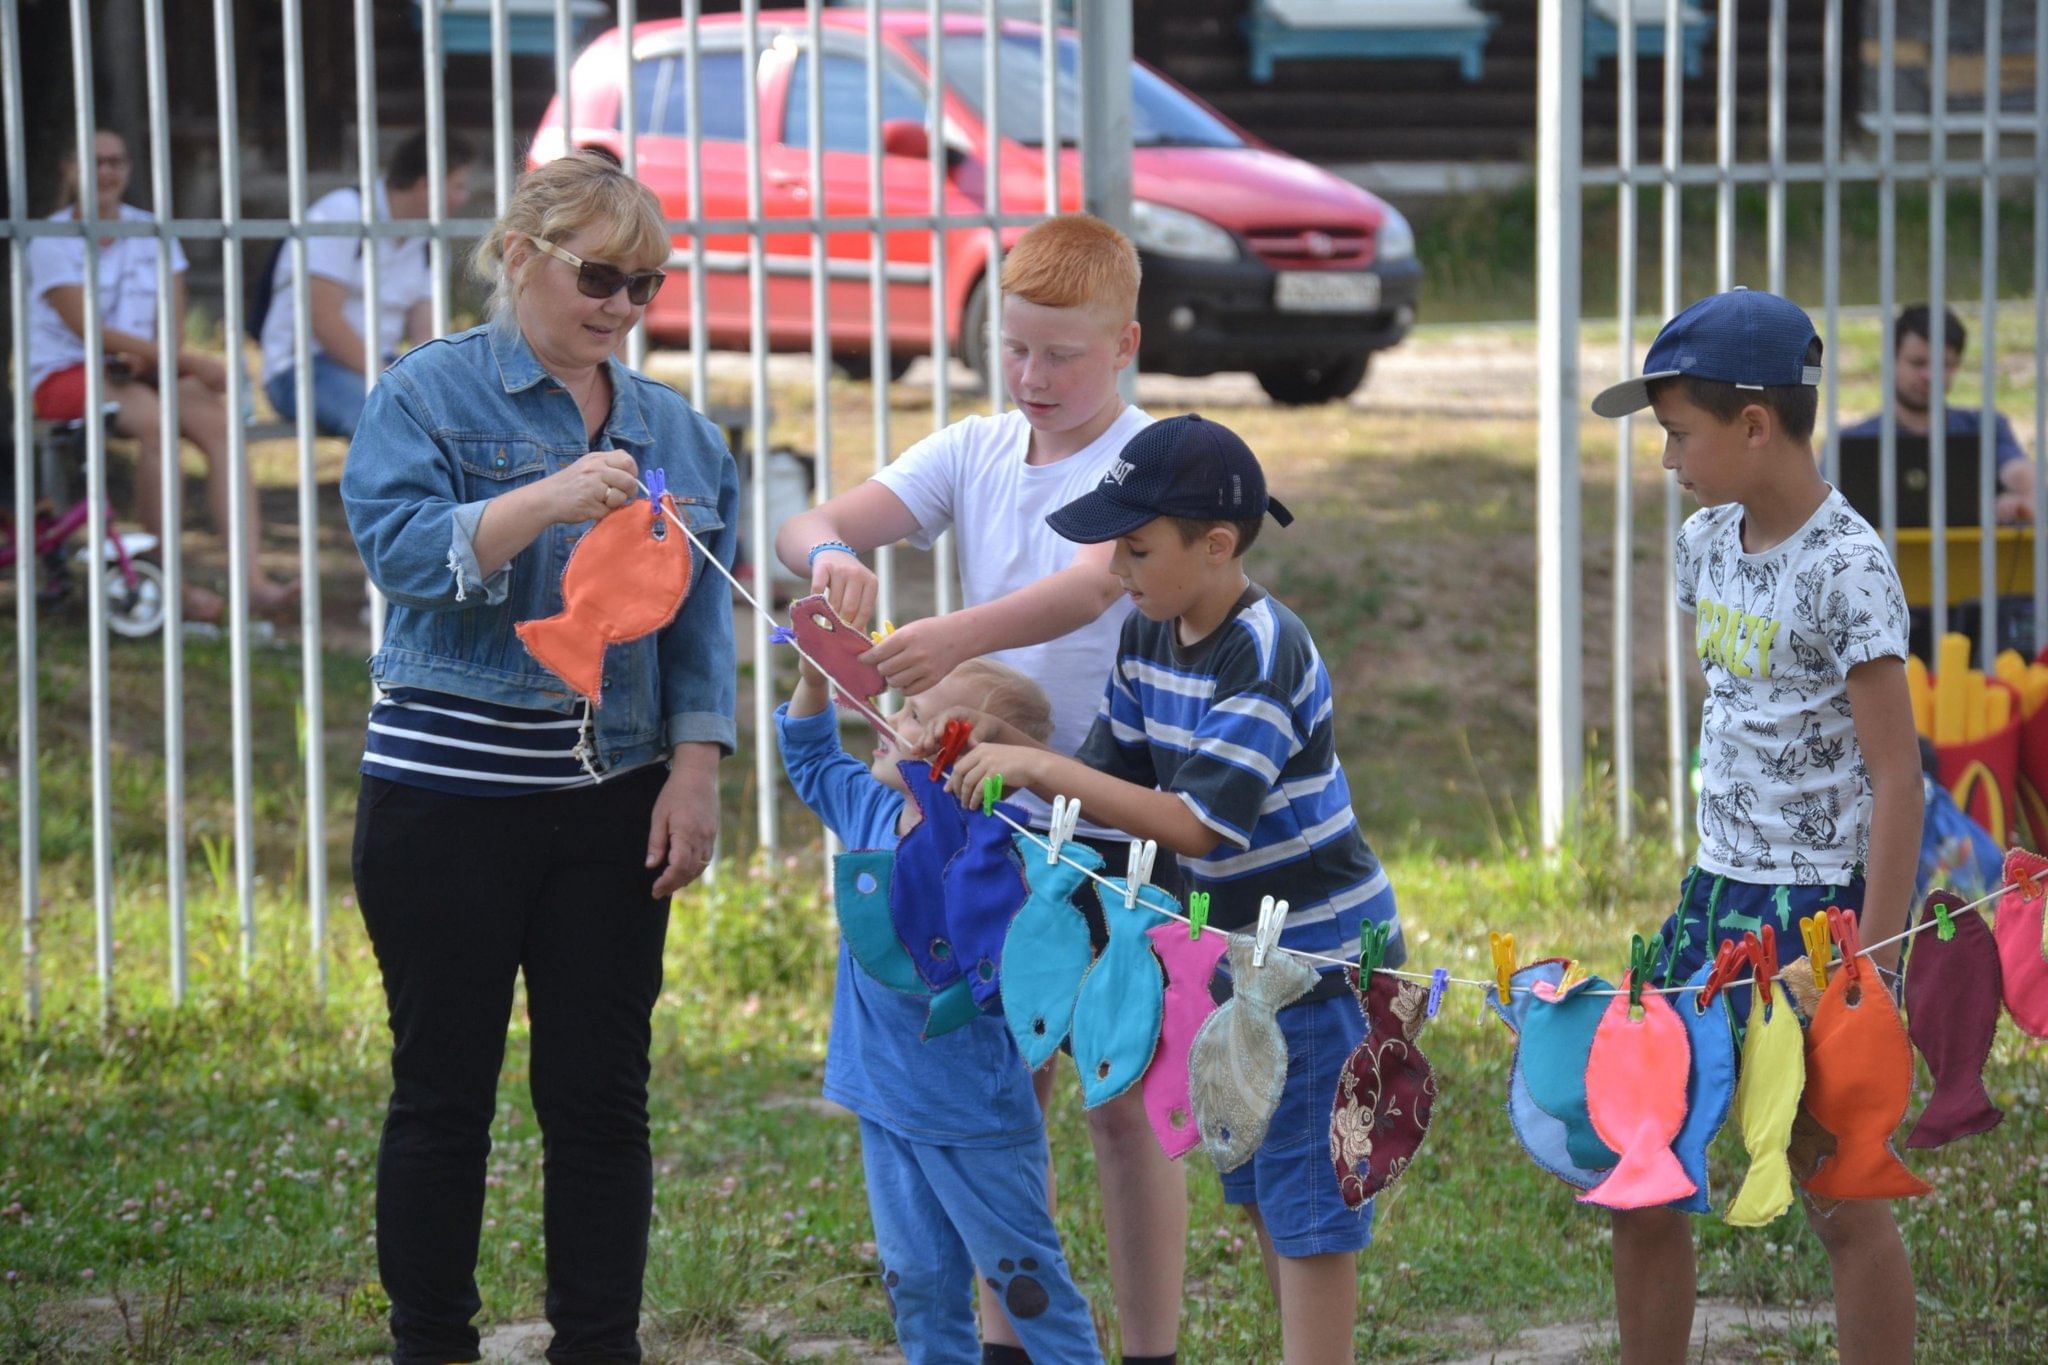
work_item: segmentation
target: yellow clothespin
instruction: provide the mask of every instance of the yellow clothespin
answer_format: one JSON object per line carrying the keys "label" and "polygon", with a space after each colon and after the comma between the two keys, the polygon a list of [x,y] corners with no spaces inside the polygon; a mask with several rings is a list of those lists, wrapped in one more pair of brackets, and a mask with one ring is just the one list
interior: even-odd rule
{"label": "yellow clothespin", "polygon": [[1800,933],[1813,974],[1816,989],[1824,991],[1827,986],[1828,964],[1832,955],[1833,941],[1826,914],[1822,911],[1800,921]]}
{"label": "yellow clothespin", "polygon": [[1511,978],[1516,969],[1514,934],[1490,933],[1490,943],[1500,1005],[1504,1008],[1511,1007]]}
{"label": "yellow clothespin", "polygon": [[871,641],[876,644],[881,643],[885,637],[895,632],[896,628],[892,621],[884,620],[881,624],[880,628],[869,632]]}
{"label": "yellow clothespin", "polygon": [[1556,989],[1557,997],[1563,997],[1584,981],[1584,971],[1580,962],[1575,959],[1567,961],[1565,969]]}

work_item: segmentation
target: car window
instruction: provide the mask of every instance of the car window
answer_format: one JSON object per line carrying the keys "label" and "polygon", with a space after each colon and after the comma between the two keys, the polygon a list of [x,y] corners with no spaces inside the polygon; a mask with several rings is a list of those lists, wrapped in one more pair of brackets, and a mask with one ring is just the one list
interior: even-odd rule
{"label": "car window", "polygon": [[[685,137],[688,130],[688,63],[682,55],[642,59],[635,64],[635,109],[639,133]],[[700,52],[698,59],[699,86],[698,117],[702,137],[706,140],[742,141],[745,137],[745,99],[742,58],[739,52]]]}
{"label": "car window", "polygon": [[[1241,147],[1243,141],[1228,127],[1151,70],[1135,62],[1131,66],[1132,140],[1135,146]],[[1039,36],[1021,33],[1004,35],[998,49],[998,116],[1002,135],[1029,147],[1043,142],[1043,74]],[[984,38],[978,32],[948,34],[941,45],[946,83],[986,122],[987,104],[984,93]],[[1080,99],[1077,44],[1070,35],[1058,41],[1055,95],[1058,137],[1064,146],[1078,143]],[[910,41],[922,56],[926,51],[926,39],[922,35]]]}
{"label": "car window", "polygon": [[[870,144],[867,111],[867,67],[864,59],[828,52],[822,68],[822,101],[823,147],[829,151],[866,152]],[[809,83],[811,55],[807,50],[798,57],[788,88],[783,139],[788,146],[807,149],[811,144]],[[901,119],[925,121],[924,93],[914,80],[885,61],[881,77],[881,114],[884,122]]]}

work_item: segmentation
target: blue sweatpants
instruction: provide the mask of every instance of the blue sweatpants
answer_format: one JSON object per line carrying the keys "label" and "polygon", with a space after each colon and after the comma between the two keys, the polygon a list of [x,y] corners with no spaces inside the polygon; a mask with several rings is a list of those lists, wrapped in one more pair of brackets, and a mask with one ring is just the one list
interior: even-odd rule
{"label": "blue sweatpants", "polygon": [[1101,1362],[1089,1306],[1072,1281],[1047,1204],[1047,1145],[1043,1136],[1015,1146],[974,1148],[912,1142],[862,1118],[861,1139],[868,1200],[885,1287],[889,1293],[899,1344],[909,1365],[973,1365],[981,1359],[974,1296],[977,1277],[989,1283],[1028,1355],[1044,1362]]}

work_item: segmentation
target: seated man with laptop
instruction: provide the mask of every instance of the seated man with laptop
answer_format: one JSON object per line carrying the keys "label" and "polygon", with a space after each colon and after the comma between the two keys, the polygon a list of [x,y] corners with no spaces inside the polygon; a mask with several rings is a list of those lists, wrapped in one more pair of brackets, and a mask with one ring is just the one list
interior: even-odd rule
{"label": "seated man with laptop", "polygon": [[[1893,330],[1899,497],[1897,525],[1928,526],[1927,481],[1932,378],[1931,315],[1926,304],[1913,304],[1900,311]],[[1975,407],[1949,407],[1946,414],[1947,525],[1977,525],[1982,413]],[[1843,429],[1839,435],[1844,495],[1876,525],[1881,524],[1877,503],[1882,414]],[[2034,469],[2006,417],[1997,413],[1994,438],[1998,475],[1996,519],[2007,524],[2031,521],[2034,503]],[[1966,328],[1953,310],[1945,310],[1944,393],[1952,386],[1960,368],[1967,339]],[[1869,489],[1869,505],[1858,502],[1851,486]],[[1958,492],[1967,492],[1967,507],[1958,502]],[[1909,517],[1909,503],[1918,509]]]}

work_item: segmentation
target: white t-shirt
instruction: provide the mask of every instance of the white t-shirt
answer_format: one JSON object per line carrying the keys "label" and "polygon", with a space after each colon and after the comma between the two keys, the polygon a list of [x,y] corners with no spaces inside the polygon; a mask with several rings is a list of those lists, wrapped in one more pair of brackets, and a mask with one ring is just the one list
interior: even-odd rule
{"label": "white t-shirt", "polygon": [[[31,394],[50,374],[85,362],[84,339],[68,327],[46,297],[52,287],[84,285],[86,246],[81,237],[31,237],[26,252],[30,299],[28,329],[29,387]],[[134,335],[156,337],[158,245],[155,238],[117,236],[101,247],[98,264],[100,313],[103,326]],[[123,203],[118,216],[125,221],[155,221],[152,213]],[[171,241],[171,266],[174,276],[187,270],[187,259],[180,243]],[[76,211],[69,206],[50,215],[49,221],[72,221]]]}
{"label": "white t-shirt", "polygon": [[1696,616],[1696,647],[1708,687],[1700,734],[1704,779],[1698,819],[1700,868],[1753,883],[1840,886],[1853,879],[1867,858],[1872,794],[1846,691],[1848,670],[1872,659],[1907,655],[1908,614],[1900,582],[1877,534],[1833,489],[1807,524],[1784,542],[1760,554],[1745,554],[1740,543],[1744,509],[1738,504],[1702,509],[1682,526],[1676,546],[1677,605]]}
{"label": "white t-shirt", "polygon": [[[1079,547],[1047,526],[1046,515],[1094,489],[1129,440],[1154,419],[1128,405],[1096,440],[1079,452],[1048,465],[1027,464],[1032,431],[1021,411],[960,420],[913,446],[873,478],[900,498],[920,525],[910,543],[928,550],[941,532],[955,528],[963,601],[970,607],[996,600],[1070,566]],[[1057,639],[989,656],[1017,668],[1046,689],[1055,725],[1049,746],[1070,756],[1086,737],[1103,696],[1130,601],[1121,597],[1098,618]],[[1044,804],[1022,794],[1015,798],[1040,817]]]}
{"label": "white t-shirt", "polygon": [[[432,294],[432,277],[427,238],[376,238],[380,298],[379,337],[371,362],[394,355],[403,336],[407,310]],[[342,315],[357,335],[365,337],[363,261],[364,239],[346,236],[310,236],[306,239],[309,275],[341,284],[347,291]],[[261,331],[265,380],[291,369],[294,362],[293,321],[293,254],[289,246],[277,255],[270,306]],[[324,196],[307,209],[307,222],[360,223],[361,197],[358,189],[343,187]],[[391,219],[384,183],[380,179],[376,188],[376,219],[382,223]],[[325,353],[316,336],[310,345],[313,356]]]}

